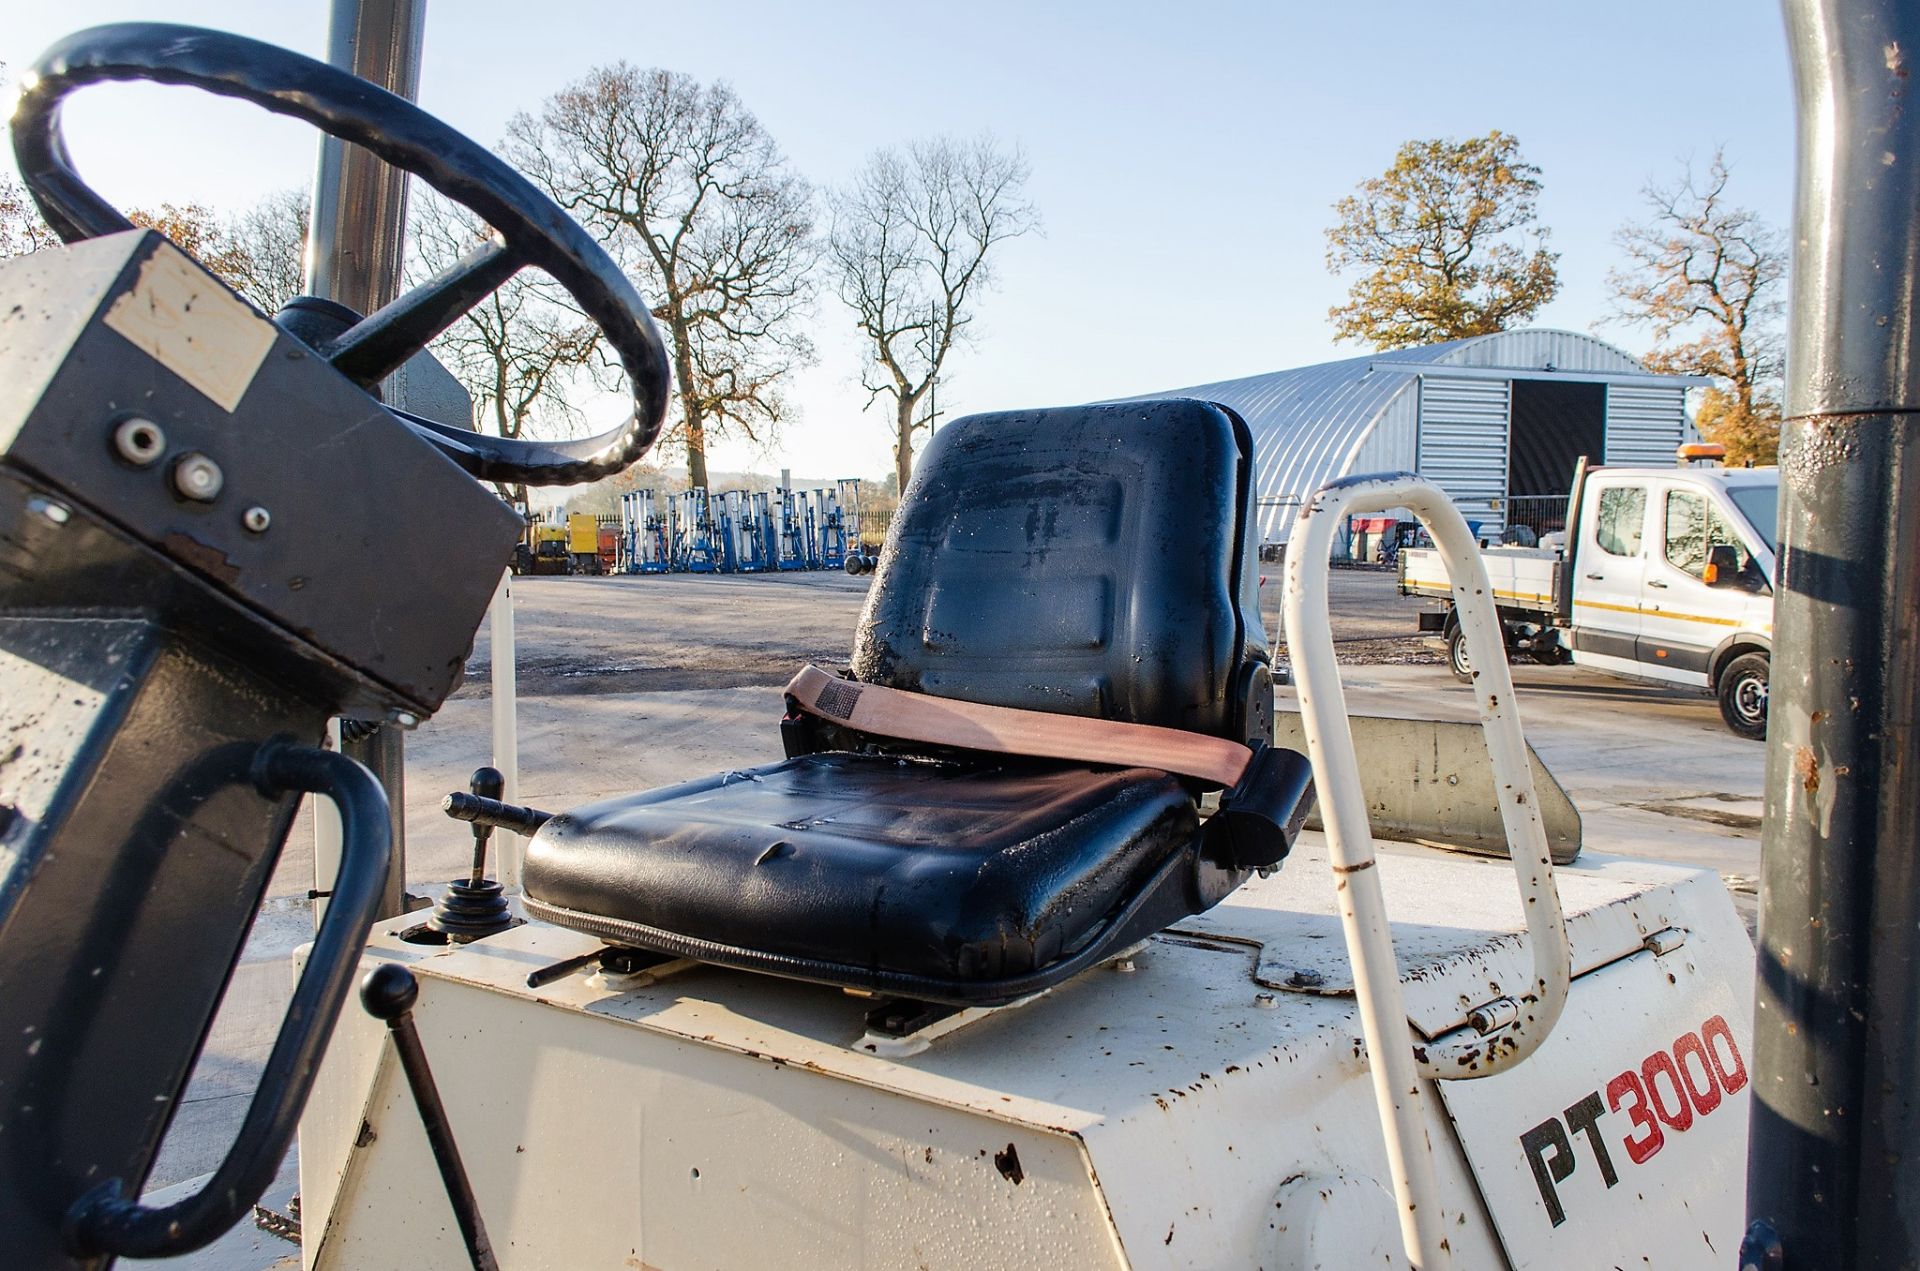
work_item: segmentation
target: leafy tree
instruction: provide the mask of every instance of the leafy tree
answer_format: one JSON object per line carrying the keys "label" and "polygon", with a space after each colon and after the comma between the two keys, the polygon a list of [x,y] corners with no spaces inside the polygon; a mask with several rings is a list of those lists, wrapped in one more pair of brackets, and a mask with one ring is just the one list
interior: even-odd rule
{"label": "leafy tree", "polygon": [[1329,311],[1338,339],[1368,342],[1385,350],[1497,332],[1532,317],[1558,291],[1557,254],[1545,249],[1547,230],[1537,224],[1536,201],[1541,188],[1540,169],[1521,160],[1517,138],[1497,130],[1459,143],[1444,139],[1406,141],[1390,168],[1335,204],[1337,223],[1327,231],[1329,270],[1338,276],[1361,270],[1345,304]]}
{"label": "leafy tree", "polygon": [[520,114],[509,125],[509,157],[600,236],[625,266],[636,269],[671,340],[679,411],[671,437],[685,445],[692,484],[708,485],[706,453],[710,439],[734,427],[756,442],[787,410],[780,389],[787,373],[812,359],[812,346],[797,324],[811,300],[809,274],[816,257],[811,188],[792,171],[771,137],[726,84],[704,85],[685,74],[620,64],[596,69],[549,98],[536,114]]}
{"label": "leafy tree", "polygon": [[1607,275],[1616,308],[1611,320],[1652,328],[1656,347],[1643,359],[1652,370],[1713,377],[1714,385],[1701,391],[1695,421],[1704,435],[1727,446],[1729,462],[1774,463],[1777,454],[1781,414],[1779,383],[1784,358],[1780,322],[1788,257],[1783,237],[1753,211],[1730,204],[1727,192],[1730,174],[1723,150],[1716,150],[1704,179],[1697,179],[1690,164],[1678,182],[1648,185],[1643,193],[1651,214],[1645,221],[1626,223],[1614,236],[1629,264]]}
{"label": "leafy tree", "polygon": [[270,315],[304,290],[304,260],[309,210],[304,193],[285,189],[268,196],[240,215],[224,219],[204,205],[163,202],[158,209],[131,208],[126,215],[135,224],[162,233],[263,311]]}
{"label": "leafy tree", "polygon": [[41,219],[24,186],[8,176],[0,175],[0,259],[10,258],[57,244],[59,240]]}
{"label": "leafy tree", "polygon": [[[308,209],[304,193],[289,190],[273,193],[241,215],[224,220],[205,205],[164,203],[153,209],[134,208],[126,214],[132,223],[164,234],[269,315],[303,291]],[[24,187],[10,178],[0,177],[0,260],[58,244],[58,237],[44,224]]]}
{"label": "leafy tree", "polygon": [[164,201],[157,209],[133,208],[125,214],[137,226],[157,231],[231,284],[235,252],[220,221],[212,210],[199,203],[179,204]]}
{"label": "leafy tree", "polygon": [[943,138],[913,144],[906,151],[876,150],[850,184],[832,197],[833,221],[827,252],[840,296],[851,310],[867,343],[868,368],[862,382],[872,397],[891,396],[894,405],[895,473],[898,488],[904,489],[911,473],[915,433],[932,425],[931,413],[919,412],[950,352],[972,322],[978,293],[991,285],[991,255],[1001,242],[1038,228],[1038,215],[1023,193],[1031,172],[1023,155],[984,136],[965,143]]}
{"label": "leafy tree", "polygon": [[[58,239],[42,220],[25,187],[10,175],[0,174],[0,259],[11,258],[58,243]],[[5,76],[6,64],[0,62],[0,76]]]}

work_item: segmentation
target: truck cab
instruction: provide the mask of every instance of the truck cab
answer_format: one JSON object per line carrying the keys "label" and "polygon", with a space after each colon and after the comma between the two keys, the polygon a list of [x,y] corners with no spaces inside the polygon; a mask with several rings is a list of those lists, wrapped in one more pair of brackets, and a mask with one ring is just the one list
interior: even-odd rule
{"label": "truck cab", "polygon": [[[1554,546],[1493,548],[1484,554],[1500,610],[1510,656],[1527,656],[1549,665],[1574,664],[1633,678],[1703,689],[1716,696],[1729,729],[1756,740],[1765,734],[1777,537],[1778,470],[1774,468],[1600,468],[1576,473],[1566,541]],[[1415,550],[1401,554],[1401,590],[1442,600],[1445,608],[1423,617],[1423,626],[1447,638],[1451,668],[1462,678],[1471,677],[1444,570],[1431,551]]]}
{"label": "truck cab", "polygon": [[[1589,478],[1581,501],[1582,515],[1561,584],[1571,588],[1573,662],[1616,673],[1708,689],[1720,695],[1729,727],[1754,737],[1765,733],[1766,667],[1771,645],[1778,469],[1725,470],[1599,469]],[[1742,664],[1736,683],[1720,684],[1737,662]]]}

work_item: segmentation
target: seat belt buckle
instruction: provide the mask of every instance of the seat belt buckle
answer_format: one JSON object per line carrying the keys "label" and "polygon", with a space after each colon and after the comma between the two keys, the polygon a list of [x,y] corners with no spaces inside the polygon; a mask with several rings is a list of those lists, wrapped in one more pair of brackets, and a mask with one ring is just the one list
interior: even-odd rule
{"label": "seat belt buckle", "polygon": [[1281,863],[1289,853],[1315,800],[1311,765],[1306,756],[1294,750],[1258,742],[1240,780],[1221,795],[1218,809],[1208,820],[1203,830],[1205,854],[1222,868],[1234,870],[1266,869]]}
{"label": "seat belt buckle", "polygon": [[803,710],[791,694],[785,696],[785,713],[780,721],[780,734],[785,757],[791,760],[822,751],[825,747],[821,744],[814,718]]}

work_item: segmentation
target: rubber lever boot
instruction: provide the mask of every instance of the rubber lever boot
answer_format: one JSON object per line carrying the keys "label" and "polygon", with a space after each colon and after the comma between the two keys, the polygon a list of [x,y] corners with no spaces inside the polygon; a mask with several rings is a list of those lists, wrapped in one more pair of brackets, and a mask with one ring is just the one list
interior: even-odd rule
{"label": "rubber lever boot", "polygon": [[[493,831],[493,825],[475,821],[473,825],[474,849],[471,873],[468,880],[452,882],[447,891],[436,903],[428,925],[456,943],[465,943],[502,932],[516,924],[500,883],[485,877],[487,847]],[[470,791],[474,796],[497,802],[504,791],[504,777],[496,768],[484,766],[475,770],[470,779]]]}

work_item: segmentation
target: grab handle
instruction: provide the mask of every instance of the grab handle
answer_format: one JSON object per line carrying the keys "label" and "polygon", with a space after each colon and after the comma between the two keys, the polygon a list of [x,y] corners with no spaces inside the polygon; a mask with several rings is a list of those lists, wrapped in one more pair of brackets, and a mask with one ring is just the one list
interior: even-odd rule
{"label": "grab handle", "polygon": [[378,909],[391,851],[389,812],[385,793],[367,768],[335,752],[273,742],[259,750],[252,769],[255,786],[271,799],[293,790],[322,795],[336,805],[343,826],[341,859],[332,897],[242,1125],[228,1153],[205,1185],[188,1197],[162,1208],[151,1208],[126,1195],[123,1180],[110,1179],[82,1196],[67,1212],[68,1247],[77,1256],[155,1258],[186,1254],[209,1244],[243,1218],[271,1184],[285,1156]]}
{"label": "grab handle", "polygon": [[[1449,1266],[1437,1184],[1425,1129],[1421,1081],[1478,1078],[1509,1069],[1532,1053],[1550,1033],[1564,1006],[1571,978],[1571,954],[1517,709],[1497,609],[1477,542],[1457,507],[1431,482],[1405,473],[1346,478],[1316,492],[1295,523],[1286,566],[1285,629],[1309,757],[1312,762],[1368,1055],[1409,1257],[1423,1271]],[[1534,972],[1529,992],[1519,995],[1514,1017],[1484,1034],[1441,1044],[1421,1044],[1407,1019],[1361,779],[1333,642],[1328,602],[1329,561],[1335,535],[1347,515],[1409,508],[1429,531],[1448,573],[1458,621],[1463,631],[1505,835],[1525,914]]]}

